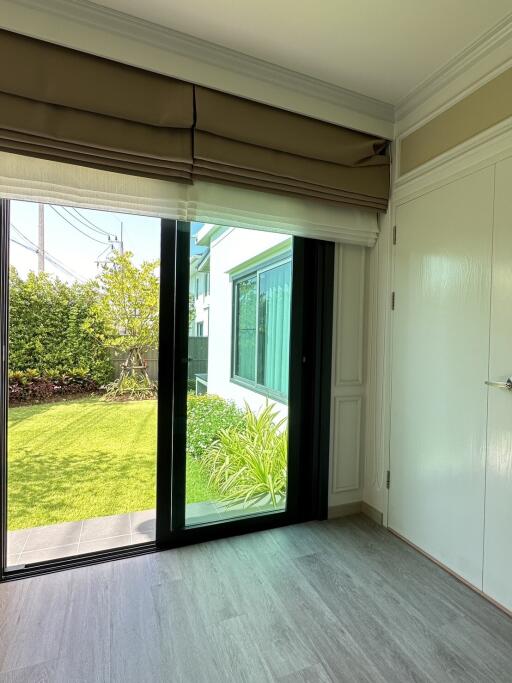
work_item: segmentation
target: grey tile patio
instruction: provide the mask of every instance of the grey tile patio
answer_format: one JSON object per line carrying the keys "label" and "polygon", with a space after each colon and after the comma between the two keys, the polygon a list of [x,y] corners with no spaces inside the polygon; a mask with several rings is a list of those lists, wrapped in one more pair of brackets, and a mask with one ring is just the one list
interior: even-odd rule
{"label": "grey tile patio", "polygon": [[9,555],[16,555],[23,551],[25,547],[26,542],[30,534],[31,530],[29,529],[22,529],[11,532],[9,532],[8,537],[8,546],[7,551]]}
{"label": "grey tile patio", "polygon": [[136,533],[132,534],[132,544],[145,543],[155,541],[156,536],[154,531],[151,533]]}
{"label": "grey tile patio", "polygon": [[18,559],[18,564],[25,564],[72,556],[77,554],[78,550],[78,543],[73,543],[54,547],[22,552]]}
{"label": "grey tile patio", "polygon": [[43,549],[68,545],[79,542],[82,526],[82,521],[70,522],[33,528],[30,533],[25,545],[23,552]]}
{"label": "grey tile patio", "polygon": [[218,521],[220,518],[215,504],[210,502],[202,502],[198,503],[190,503],[186,505],[186,525],[192,525],[207,522]]}
{"label": "grey tile patio", "polygon": [[75,522],[64,523],[8,532],[8,566],[48,560],[78,554],[104,550],[139,543],[143,543],[155,540],[155,509],[97,518]]}
{"label": "grey tile patio", "polygon": [[101,517],[84,520],[83,525],[82,533],[80,537],[81,541],[101,539],[128,534],[131,534],[130,514],[123,514],[104,517]]}
{"label": "grey tile patio", "polygon": [[[98,551],[154,541],[156,529],[155,508],[123,514],[94,518],[81,521],[64,523],[8,532],[8,565],[25,564],[85,553]],[[243,505],[227,506],[214,501],[188,504],[186,510],[186,521],[189,526],[203,523],[214,522],[269,510],[269,505],[265,502],[250,509]]]}
{"label": "grey tile patio", "polygon": [[131,545],[132,543],[132,533],[118,536],[100,539],[96,539],[87,541],[80,541],[78,548],[78,552],[79,554],[99,551]]}
{"label": "grey tile patio", "polygon": [[131,530],[132,534],[140,534],[152,536],[152,540],[154,540],[156,528],[156,512],[153,508],[149,510],[130,512]]}

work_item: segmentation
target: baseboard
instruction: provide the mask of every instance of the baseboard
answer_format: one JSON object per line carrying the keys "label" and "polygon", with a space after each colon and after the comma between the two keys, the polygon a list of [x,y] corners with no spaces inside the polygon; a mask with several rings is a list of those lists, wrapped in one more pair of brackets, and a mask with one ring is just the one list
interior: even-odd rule
{"label": "baseboard", "polygon": [[367,503],[363,501],[361,504],[361,513],[368,517],[376,523],[381,526],[383,525],[383,513]]}
{"label": "baseboard", "polygon": [[360,501],[351,503],[347,503],[331,507],[329,507],[328,512],[328,518],[331,519],[339,518],[353,515],[360,514],[362,510],[362,502]]}
{"label": "baseboard", "polygon": [[388,531],[395,536],[435,564],[467,587],[469,588],[493,605],[508,616],[512,618],[512,611],[494,599],[477,587],[468,581],[456,572],[452,570],[446,565],[396,531],[388,527]]}

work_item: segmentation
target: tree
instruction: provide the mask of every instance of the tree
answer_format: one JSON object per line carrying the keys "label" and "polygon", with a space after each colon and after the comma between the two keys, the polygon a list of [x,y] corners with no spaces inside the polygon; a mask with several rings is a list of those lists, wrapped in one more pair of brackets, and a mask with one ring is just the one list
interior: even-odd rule
{"label": "tree", "polygon": [[98,295],[96,303],[92,309],[92,318],[89,324],[89,330],[101,329],[100,341],[108,348],[127,354],[127,358],[121,367],[121,377],[110,385],[107,392],[107,398],[145,398],[156,395],[156,387],[149,378],[144,357],[149,349],[158,347],[159,315],[159,281],[156,271],[159,266],[159,261],[144,261],[139,268],[132,261],[133,253],[127,252],[123,254],[117,253],[110,258],[97,281]]}

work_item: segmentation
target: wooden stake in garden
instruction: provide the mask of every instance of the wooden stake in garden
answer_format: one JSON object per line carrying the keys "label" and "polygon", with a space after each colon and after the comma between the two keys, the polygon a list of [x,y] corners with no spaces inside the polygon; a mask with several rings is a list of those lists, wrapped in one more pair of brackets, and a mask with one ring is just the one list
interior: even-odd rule
{"label": "wooden stake in garden", "polygon": [[121,371],[119,379],[112,383],[110,391],[107,391],[107,398],[138,399],[153,398],[157,392],[157,386],[150,378],[147,368],[147,363],[143,358],[142,354],[139,349],[135,348],[129,351],[127,359],[121,364]]}

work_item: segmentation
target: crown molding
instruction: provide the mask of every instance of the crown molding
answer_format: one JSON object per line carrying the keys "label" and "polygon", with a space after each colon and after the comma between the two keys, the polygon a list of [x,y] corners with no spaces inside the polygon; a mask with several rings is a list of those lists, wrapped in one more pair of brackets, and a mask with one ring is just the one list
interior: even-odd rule
{"label": "crown molding", "polygon": [[408,93],[396,106],[207,41],[96,4],[88,0],[0,0],[0,27],[31,36],[172,76],[334,123],[389,138],[401,136],[421,125],[512,65],[512,12]]}
{"label": "crown molding", "polygon": [[[218,87],[212,69],[201,69],[199,65],[209,65],[219,77],[219,70],[261,83],[275,86],[284,92],[289,91],[327,104],[325,120],[333,120],[334,116],[328,116],[337,108],[342,112],[351,112],[356,115],[351,123],[357,120],[361,122],[360,130],[369,130],[373,127],[373,132],[391,138],[393,133],[394,111],[393,105],[239,52],[96,4],[87,0],[0,0],[0,24],[3,28],[87,51],[93,54],[126,62],[136,66],[129,50],[125,59],[120,59],[119,38],[124,39],[129,45],[160,50],[168,55],[165,69],[154,64],[153,70],[210,87]],[[80,35],[69,28],[74,26],[101,32],[117,38],[115,45],[108,40],[86,42],[86,35],[79,43]],[[50,21],[37,21],[37,14],[60,19],[52,29]],[[228,92],[246,96],[231,84],[221,88]],[[255,99],[262,102],[265,89],[253,89]],[[176,55],[183,57],[189,62],[172,59]],[[194,61],[195,69],[185,68]],[[292,105],[289,110],[300,110]],[[194,78],[186,78],[189,72]],[[269,96],[275,98],[272,89]],[[381,125],[375,125],[375,121],[380,121]]]}
{"label": "crown molding", "polygon": [[395,120],[400,124],[401,132],[417,125],[420,120],[426,120],[442,109],[446,109],[453,103],[512,65],[512,12],[476,40],[412,89],[395,107]]}

